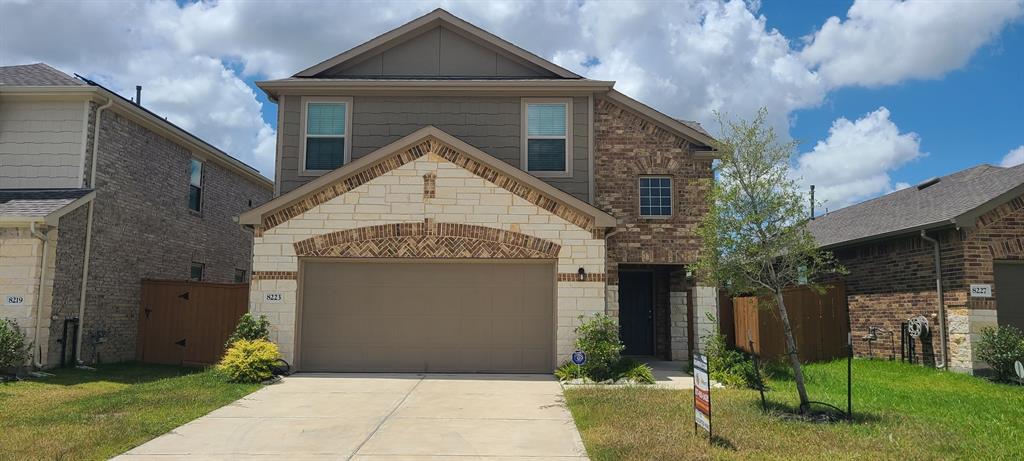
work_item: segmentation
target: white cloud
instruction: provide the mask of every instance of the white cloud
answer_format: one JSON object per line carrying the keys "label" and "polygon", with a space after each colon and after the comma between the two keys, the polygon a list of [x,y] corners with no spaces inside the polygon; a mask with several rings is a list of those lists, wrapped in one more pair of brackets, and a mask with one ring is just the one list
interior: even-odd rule
{"label": "white cloud", "polygon": [[800,55],[817,69],[830,86],[862,85],[873,86],[897,83],[909,79],[935,78],[963,66],[980,47],[989,41],[1011,21],[1021,16],[1024,6],[1024,0],[963,1],[893,0],[858,0],[850,7],[845,21],[833,16],[811,37]]}
{"label": "white cloud", "polygon": [[1024,144],[1018,147],[1009,151],[1002,159],[999,166],[1006,167],[1010,167],[1019,165],[1024,163]]}
{"label": "white cloud", "polygon": [[905,187],[905,183],[899,183],[894,186],[888,173],[924,155],[920,149],[920,139],[916,133],[902,133],[891,119],[888,108],[882,107],[852,122],[844,118],[837,119],[830,128],[828,138],[817,143],[811,152],[804,153],[797,158],[793,173],[804,186],[816,185],[816,198],[824,202],[829,209],[836,209],[881,194]]}
{"label": "white cloud", "polygon": [[[962,65],[1014,17],[1020,16],[1022,0],[984,2],[977,4],[933,3],[936,13],[914,0],[904,3],[855,1],[844,20],[832,18],[806,42],[795,42],[768,26],[756,2],[705,0],[671,2],[523,1],[442,0],[439,6],[530,51],[591,78],[615,80],[618,89],[676,117],[698,120],[714,131],[713,110],[748,119],[762,106],[769,107],[770,124],[785,137],[797,110],[818,107],[836,86],[894,83],[909,78],[933,77]],[[143,104],[272,176],[274,157],[274,132],[259,116],[263,109],[256,99],[257,90],[243,80],[287,77],[436,8],[437,3],[382,0],[371,2],[317,2],[302,0],[271,2],[194,2],[180,6],[171,1],[128,3],[113,1],[81,2],[0,2],[0,65],[45,61],[64,70],[93,76],[130,96],[136,83],[144,85]],[[867,184],[879,178],[860,177]]]}

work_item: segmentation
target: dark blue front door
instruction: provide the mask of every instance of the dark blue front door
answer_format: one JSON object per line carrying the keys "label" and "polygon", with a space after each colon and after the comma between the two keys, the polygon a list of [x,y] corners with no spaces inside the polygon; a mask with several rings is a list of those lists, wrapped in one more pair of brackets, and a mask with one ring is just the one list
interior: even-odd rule
{"label": "dark blue front door", "polygon": [[625,346],[624,355],[653,355],[653,316],[654,312],[653,291],[653,272],[639,272],[624,271],[619,273],[619,281],[620,337]]}

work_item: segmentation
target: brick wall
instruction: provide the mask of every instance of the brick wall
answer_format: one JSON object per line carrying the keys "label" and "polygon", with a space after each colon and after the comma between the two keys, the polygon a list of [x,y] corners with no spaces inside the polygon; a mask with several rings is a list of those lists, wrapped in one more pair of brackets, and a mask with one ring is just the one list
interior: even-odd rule
{"label": "brick wall", "polygon": [[[609,230],[607,249],[609,284],[617,284],[616,263],[669,264],[687,264],[695,262],[700,245],[696,232],[701,218],[708,210],[706,199],[712,184],[712,161],[694,158],[686,141],[636,114],[607,100],[599,98],[595,100],[594,128],[595,205],[618,219],[618,227]],[[673,215],[666,219],[641,219],[639,212],[639,179],[640,175],[663,175],[672,177],[673,195]]]}
{"label": "brick wall", "polygon": [[[918,236],[904,236],[835,250],[836,259],[850,271],[845,280],[855,354],[865,356],[869,354],[869,344],[860,339],[868,333],[868,327],[880,327],[892,332],[896,339],[891,343],[888,334],[878,333],[879,340],[870,345],[875,357],[892,355],[891,344],[895,344],[895,355],[899,356],[900,323],[914,316],[923,315],[928,318],[934,332],[938,331],[938,306],[935,284],[933,247]],[[939,232],[929,232],[930,237],[939,238],[945,296],[946,309],[962,307],[966,304],[963,265],[963,244],[958,231],[950,229]],[[939,359],[940,335],[932,334],[930,341],[917,345],[917,351],[926,363],[934,363]]]}
{"label": "brick wall", "polygon": [[[252,235],[234,222],[233,217],[249,208],[249,199],[254,207],[270,198],[272,192],[210,161],[204,162],[203,199],[202,213],[194,213],[188,209],[190,151],[112,110],[106,110],[102,116],[91,255],[82,357],[86,362],[127,360],[134,357],[140,284],[143,278],[187,280],[192,261],[206,264],[205,281],[232,282],[236,268],[249,271]],[[60,225],[61,237],[58,247],[54,310],[58,319],[51,325],[51,338],[59,340],[64,318],[77,316],[87,206],[62,218]],[[59,362],[60,344],[51,344],[51,364]]]}

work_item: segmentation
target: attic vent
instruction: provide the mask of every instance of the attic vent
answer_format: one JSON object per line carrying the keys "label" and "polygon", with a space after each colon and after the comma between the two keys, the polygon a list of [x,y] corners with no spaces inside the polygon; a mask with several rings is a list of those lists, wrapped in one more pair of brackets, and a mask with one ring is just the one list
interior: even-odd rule
{"label": "attic vent", "polygon": [[938,183],[940,180],[940,178],[936,177],[924,181],[920,183],[916,186],[917,190],[922,190],[933,185]]}

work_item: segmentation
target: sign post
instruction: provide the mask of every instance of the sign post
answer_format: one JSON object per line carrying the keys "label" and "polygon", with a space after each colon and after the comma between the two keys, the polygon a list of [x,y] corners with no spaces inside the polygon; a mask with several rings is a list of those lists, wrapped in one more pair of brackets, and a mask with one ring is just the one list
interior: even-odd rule
{"label": "sign post", "polygon": [[694,397],[695,419],[694,432],[697,433],[698,426],[704,428],[708,433],[709,441],[712,441],[711,409],[710,382],[708,371],[708,363],[706,355],[694,353]]}

